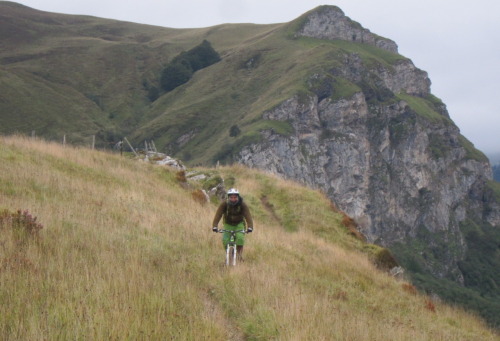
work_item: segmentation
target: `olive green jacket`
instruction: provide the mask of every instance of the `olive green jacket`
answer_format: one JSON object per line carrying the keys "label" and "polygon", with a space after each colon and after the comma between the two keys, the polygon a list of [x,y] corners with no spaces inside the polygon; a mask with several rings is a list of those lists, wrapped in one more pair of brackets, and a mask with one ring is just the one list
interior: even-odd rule
{"label": "olive green jacket", "polygon": [[253,222],[251,214],[248,206],[244,203],[242,198],[240,197],[239,201],[235,206],[230,205],[226,202],[221,203],[216,212],[213,222],[212,226],[216,227],[223,216],[224,216],[224,223],[232,225],[236,225],[246,220],[246,227],[253,227]]}

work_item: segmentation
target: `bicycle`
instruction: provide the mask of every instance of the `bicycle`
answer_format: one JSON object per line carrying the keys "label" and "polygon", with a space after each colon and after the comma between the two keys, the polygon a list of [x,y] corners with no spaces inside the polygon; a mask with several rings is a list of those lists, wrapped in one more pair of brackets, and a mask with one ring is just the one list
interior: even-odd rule
{"label": "bicycle", "polygon": [[244,230],[230,230],[218,229],[217,232],[220,233],[230,232],[230,236],[226,249],[226,266],[236,266],[237,253],[236,238],[236,233],[248,233]]}

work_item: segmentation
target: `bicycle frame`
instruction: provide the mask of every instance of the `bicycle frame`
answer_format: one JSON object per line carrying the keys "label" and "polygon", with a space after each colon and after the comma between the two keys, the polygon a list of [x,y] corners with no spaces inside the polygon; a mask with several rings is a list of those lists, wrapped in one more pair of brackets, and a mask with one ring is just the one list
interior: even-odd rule
{"label": "bicycle frame", "polygon": [[[234,230],[236,231],[220,229],[217,231],[220,233],[230,232],[230,236],[229,241],[226,248],[226,265],[229,266],[231,265],[234,266],[236,265],[237,252],[236,237],[236,233],[246,233],[246,231],[244,230]],[[231,250],[233,250],[232,257],[231,256]]]}

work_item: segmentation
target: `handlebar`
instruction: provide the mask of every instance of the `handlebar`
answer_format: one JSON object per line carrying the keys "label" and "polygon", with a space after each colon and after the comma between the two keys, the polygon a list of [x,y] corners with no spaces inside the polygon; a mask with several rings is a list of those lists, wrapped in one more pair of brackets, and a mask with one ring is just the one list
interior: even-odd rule
{"label": "handlebar", "polygon": [[231,233],[247,233],[246,230],[230,230],[218,229],[217,232],[220,233],[228,232]]}

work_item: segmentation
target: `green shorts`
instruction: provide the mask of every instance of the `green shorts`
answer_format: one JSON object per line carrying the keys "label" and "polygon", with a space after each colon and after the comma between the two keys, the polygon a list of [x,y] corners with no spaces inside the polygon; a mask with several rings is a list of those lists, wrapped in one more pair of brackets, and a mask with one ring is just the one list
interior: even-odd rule
{"label": "green shorts", "polygon": [[[232,225],[225,223],[223,227],[223,229],[232,231],[239,230],[245,230],[245,224],[246,223],[242,222],[237,225]],[[245,237],[244,233],[237,233],[236,236],[236,245],[241,246],[243,246],[245,241]],[[225,232],[222,237],[222,240],[224,249],[226,248],[230,238],[230,234],[229,232]]]}

